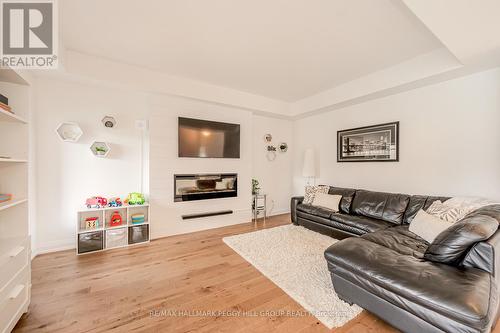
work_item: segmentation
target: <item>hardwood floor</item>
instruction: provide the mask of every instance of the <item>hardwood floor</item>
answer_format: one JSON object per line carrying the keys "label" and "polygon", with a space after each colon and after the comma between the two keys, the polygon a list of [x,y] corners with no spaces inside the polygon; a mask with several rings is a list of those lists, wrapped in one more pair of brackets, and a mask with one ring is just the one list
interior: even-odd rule
{"label": "hardwood floor", "polygon": [[[267,316],[251,317],[235,317],[228,314],[235,311],[305,311],[302,307],[231,249],[222,242],[223,237],[291,223],[289,214],[271,217],[265,222],[249,223],[155,240],[145,245],[114,250],[77,257],[73,250],[37,256],[32,263],[32,301],[28,315],[23,315],[14,332],[248,332],[329,332],[316,318],[309,316],[293,317],[272,313]],[[360,315],[342,327],[332,331],[339,333],[380,332],[397,332],[390,326],[364,310]],[[227,316],[191,316],[187,311],[204,314],[208,311],[229,311]],[[175,313],[182,316],[171,316]]]}

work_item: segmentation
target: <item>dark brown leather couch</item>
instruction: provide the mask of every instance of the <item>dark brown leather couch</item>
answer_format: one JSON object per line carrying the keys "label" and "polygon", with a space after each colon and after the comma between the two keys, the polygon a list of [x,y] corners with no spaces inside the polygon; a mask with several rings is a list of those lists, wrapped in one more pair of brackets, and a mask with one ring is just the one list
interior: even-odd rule
{"label": "dark brown leather couch", "polygon": [[448,197],[410,195],[331,187],[328,193],[342,195],[338,213],[325,209],[302,203],[303,197],[294,197],[291,201],[291,222],[342,240],[327,248],[325,255],[335,290],[339,297],[349,303],[355,303],[380,317],[404,332],[490,332],[498,317],[499,311],[499,293],[497,288],[500,283],[500,232],[497,227],[500,216],[500,205],[485,207],[469,215],[468,220],[479,222],[481,218],[496,219],[495,232],[488,239],[472,244],[452,265],[428,260],[433,256],[428,254],[429,243],[409,231],[407,227],[420,209],[426,209],[436,200],[445,201]]}

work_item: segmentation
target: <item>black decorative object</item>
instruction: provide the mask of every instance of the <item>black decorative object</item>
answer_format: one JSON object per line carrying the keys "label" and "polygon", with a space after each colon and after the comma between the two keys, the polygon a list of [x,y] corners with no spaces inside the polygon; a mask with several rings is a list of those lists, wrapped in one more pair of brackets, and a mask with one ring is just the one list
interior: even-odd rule
{"label": "black decorative object", "polygon": [[284,142],[283,142],[279,144],[279,151],[283,153],[287,151],[288,149],[288,144]]}
{"label": "black decorative object", "polygon": [[238,193],[237,182],[238,175],[235,173],[227,173],[225,174],[178,174],[174,175],[174,202],[190,201],[222,198],[237,197]]}
{"label": "black decorative object", "polygon": [[390,162],[399,161],[399,122],[388,123],[351,129],[339,131],[337,133],[337,162],[360,162],[381,161]]}
{"label": "black decorative object", "polygon": [[1,94],[0,95],[0,103],[2,103],[6,105],[8,105],[8,98],[5,96]]}

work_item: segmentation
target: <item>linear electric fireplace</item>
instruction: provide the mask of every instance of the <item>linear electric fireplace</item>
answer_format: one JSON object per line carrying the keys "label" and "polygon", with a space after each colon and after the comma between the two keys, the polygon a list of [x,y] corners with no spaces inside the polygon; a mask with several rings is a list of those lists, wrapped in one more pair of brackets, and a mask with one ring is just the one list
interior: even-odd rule
{"label": "linear electric fireplace", "polygon": [[233,197],[237,197],[237,174],[180,174],[174,175],[174,202],[189,201],[211,199]]}

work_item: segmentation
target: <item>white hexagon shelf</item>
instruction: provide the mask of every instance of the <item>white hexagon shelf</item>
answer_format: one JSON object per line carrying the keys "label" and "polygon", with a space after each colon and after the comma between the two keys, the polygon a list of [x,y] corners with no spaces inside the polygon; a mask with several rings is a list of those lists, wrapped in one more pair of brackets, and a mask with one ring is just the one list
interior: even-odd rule
{"label": "white hexagon shelf", "polygon": [[63,123],[62,123],[57,127],[56,132],[60,138],[62,140],[66,142],[77,142],[80,138],[82,136],[83,132],[80,127],[77,123],[67,122]]}
{"label": "white hexagon shelf", "polygon": [[90,148],[90,149],[92,152],[96,157],[100,157],[102,158],[107,157],[111,149],[109,145],[105,142],[102,142],[94,141]]}

